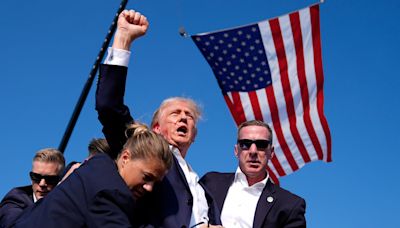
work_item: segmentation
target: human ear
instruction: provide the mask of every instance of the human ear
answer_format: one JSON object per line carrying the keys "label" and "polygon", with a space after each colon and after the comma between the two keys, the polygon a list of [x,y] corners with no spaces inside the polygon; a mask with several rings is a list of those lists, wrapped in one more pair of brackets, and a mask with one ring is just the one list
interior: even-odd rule
{"label": "human ear", "polygon": [[239,151],[237,144],[234,146],[234,151],[235,157],[238,157],[239,153],[238,149]]}
{"label": "human ear", "polygon": [[270,158],[268,159],[272,159],[273,158],[275,154],[274,152],[274,148],[272,145],[270,153]]}
{"label": "human ear", "polygon": [[131,160],[131,154],[128,150],[124,150],[123,152],[122,150],[121,157],[122,165],[124,165],[129,161]]}
{"label": "human ear", "polygon": [[155,133],[160,134],[161,133],[159,123],[155,123],[157,124],[154,124],[153,128],[152,128]]}

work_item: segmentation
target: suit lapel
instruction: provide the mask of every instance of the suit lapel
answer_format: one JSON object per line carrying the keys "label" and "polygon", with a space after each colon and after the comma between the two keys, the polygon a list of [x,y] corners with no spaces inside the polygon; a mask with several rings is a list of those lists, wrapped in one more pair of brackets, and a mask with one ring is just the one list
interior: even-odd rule
{"label": "suit lapel", "polygon": [[257,204],[256,212],[254,217],[253,228],[261,228],[266,217],[272,207],[275,203],[277,199],[274,195],[275,191],[275,188],[273,183],[269,180],[268,180],[264,189]]}
{"label": "suit lapel", "polygon": [[174,156],[173,155],[174,163],[175,167],[178,172],[179,175],[178,175],[181,179],[188,191],[190,192],[190,188],[187,181],[186,177],[179,163],[178,159]]}

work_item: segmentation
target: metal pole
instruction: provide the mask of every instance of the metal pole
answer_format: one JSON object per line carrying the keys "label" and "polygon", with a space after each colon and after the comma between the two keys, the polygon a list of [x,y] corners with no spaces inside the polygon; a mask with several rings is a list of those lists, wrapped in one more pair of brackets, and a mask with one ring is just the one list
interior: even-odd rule
{"label": "metal pole", "polygon": [[88,78],[77,103],[75,107],[72,115],[65,131],[62,139],[58,148],[63,154],[76,123],[84,104],[89,92],[92,85],[98,69],[100,62],[103,58],[107,48],[117,27],[117,23],[119,14],[124,10],[127,4],[128,0],[122,0],[118,10],[115,16],[109,29],[105,39],[99,53],[91,70]]}

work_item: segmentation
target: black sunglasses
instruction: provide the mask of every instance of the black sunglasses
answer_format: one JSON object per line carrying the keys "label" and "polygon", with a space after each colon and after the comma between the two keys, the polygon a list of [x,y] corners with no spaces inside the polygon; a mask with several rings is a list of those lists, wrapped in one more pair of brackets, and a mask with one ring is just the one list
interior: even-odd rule
{"label": "black sunglasses", "polygon": [[40,183],[40,182],[43,178],[47,184],[52,185],[56,185],[60,181],[60,177],[57,175],[42,175],[37,173],[31,172],[28,174],[30,175],[30,179],[35,183]]}
{"label": "black sunglasses", "polygon": [[264,150],[272,143],[268,140],[262,139],[255,140],[247,139],[239,139],[237,142],[239,146],[242,150],[249,150],[252,144],[254,143],[256,146],[258,150]]}

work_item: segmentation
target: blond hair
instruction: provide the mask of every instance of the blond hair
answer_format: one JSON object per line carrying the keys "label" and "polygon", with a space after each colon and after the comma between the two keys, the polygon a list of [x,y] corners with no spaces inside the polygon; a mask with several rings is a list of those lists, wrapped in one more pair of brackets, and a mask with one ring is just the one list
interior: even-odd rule
{"label": "blond hair", "polygon": [[171,153],[169,149],[169,145],[162,136],[157,134],[151,130],[145,125],[140,123],[134,123],[127,126],[126,134],[127,140],[124,146],[123,145],[123,150],[128,150],[131,154],[131,159],[158,159],[165,167],[167,169],[171,168],[173,158]]}
{"label": "blond hair", "polygon": [[158,109],[154,112],[151,124],[152,129],[159,121],[159,119],[163,111],[170,103],[178,101],[182,102],[187,103],[191,110],[192,108],[194,117],[193,115],[193,117],[196,124],[198,120],[201,119],[201,113],[202,115],[201,107],[193,100],[189,98],[181,97],[172,97],[164,100],[160,105]]}
{"label": "blond hair", "polygon": [[88,146],[89,156],[92,156],[96,154],[101,153],[110,154],[111,150],[106,139],[102,138],[95,138],[91,140]]}
{"label": "blond hair", "polygon": [[50,163],[54,163],[58,164],[58,166],[57,173],[60,174],[63,170],[65,166],[65,159],[63,155],[59,150],[52,148],[46,148],[38,151],[33,158],[33,162],[37,161],[41,162]]}
{"label": "blond hair", "polygon": [[239,125],[238,128],[237,135],[237,139],[239,139],[239,135],[242,128],[249,126],[259,126],[264,127],[268,130],[269,134],[270,135],[268,140],[271,142],[272,145],[273,136],[271,127],[266,123],[262,121],[258,120],[250,120],[245,122],[244,122]]}

